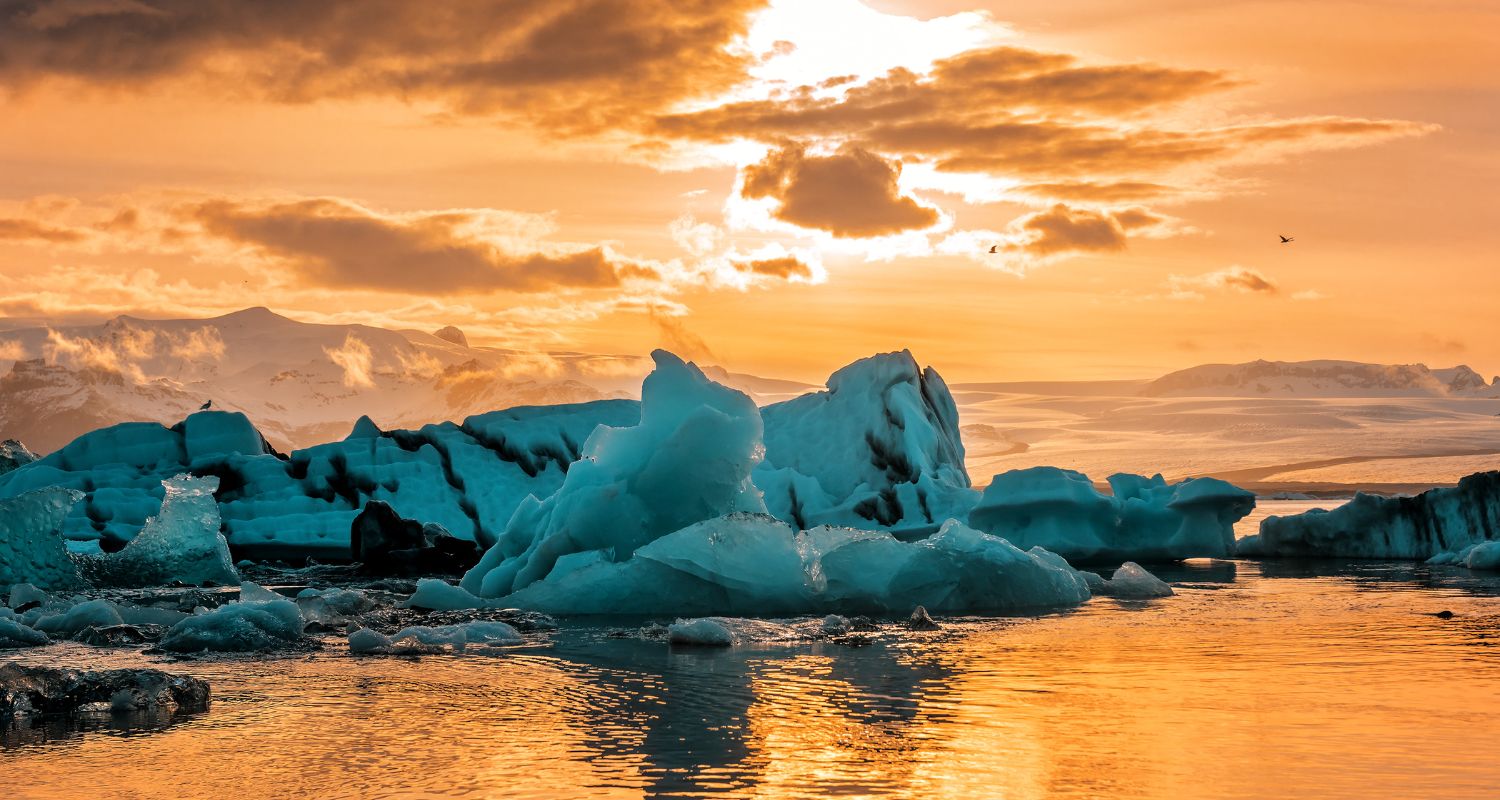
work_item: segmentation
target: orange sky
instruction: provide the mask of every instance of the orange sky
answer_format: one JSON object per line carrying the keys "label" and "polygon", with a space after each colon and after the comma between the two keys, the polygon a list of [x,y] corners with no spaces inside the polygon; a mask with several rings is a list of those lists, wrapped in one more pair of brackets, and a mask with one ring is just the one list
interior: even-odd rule
{"label": "orange sky", "polygon": [[0,1],[0,325],[60,324],[115,315],[198,316],[264,304],[295,318],[429,329],[456,323],[476,342],[512,347],[639,353],[659,344],[739,370],[813,380],[866,353],[908,347],[951,380],[1143,377],[1206,361],[1329,358],[1500,368],[1493,301],[1500,293],[1495,187],[1500,175],[1500,60],[1492,45],[1500,8],[1488,2],[943,2],[825,0],[655,3],[642,0],[422,3],[379,0],[356,4],[236,3],[187,0]]}

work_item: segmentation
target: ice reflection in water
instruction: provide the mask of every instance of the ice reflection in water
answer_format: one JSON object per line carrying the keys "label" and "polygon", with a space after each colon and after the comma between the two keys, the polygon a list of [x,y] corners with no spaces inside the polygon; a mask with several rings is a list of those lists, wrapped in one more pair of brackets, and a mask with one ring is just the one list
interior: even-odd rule
{"label": "ice reflection in water", "polygon": [[[672,649],[658,642],[608,638],[607,625],[571,624],[530,646],[492,657],[352,658],[336,645],[309,657],[165,664],[210,679],[217,697],[210,712],[144,735],[107,729],[0,750],[6,787],[19,797],[409,797],[413,796],[806,797],[840,794],[912,797],[1492,797],[1500,777],[1491,745],[1500,738],[1500,653],[1494,648],[1500,613],[1500,577],[1393,563],[1194,562],[1157,572],[1180,587],[1178,596],[1144,604],[1098,599],[1076,611],[1033,618],[958,620],[939,632],[883,635],[867,648],[821,644],[718,651]],[[19,657],[99,666],[151,662],[147,657],[67,645]],[[1458,615],[1447,621],[1427,615],[1444,608]]]}

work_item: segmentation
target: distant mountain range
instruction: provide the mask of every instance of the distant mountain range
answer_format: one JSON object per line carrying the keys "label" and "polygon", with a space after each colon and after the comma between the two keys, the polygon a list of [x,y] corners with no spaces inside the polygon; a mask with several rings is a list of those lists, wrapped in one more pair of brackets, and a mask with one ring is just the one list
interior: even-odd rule
{"label": "distant mountain range", "polygon": [[322,325],[297,322],[259,307],[209,319],[149,320],[120,316],[99,325],[0,331],[0,439],[17,438],[39,452],[50,452],[90,429],[131,419],[172,423],[210,401],[214,408],[244,411],[278,448],[294,448],[344,436],[355,419],[367,414],[383,426],[413,426],[516,405],[567,403],[634,395],[649,364],[648,359],[625,356],[526,353],[468,346],[461,332],[445,328],[440,336],[417,331],[394,331],[362,325]]}
{"label": "distant mountain range", "polygon": [[1157,397],[1456,397],[1500,397],[1500,376],[1488,381],[1466,365],[1443,369],[1431,369],[1422,364],[1386,365],[1330,360],[1287,362],[1257,361],[1239,364],[1209,364],[1173,372],[1147,384],[1138,392],[1142,395]]}
{"label": "distant mountain range", "polygon": [[[123,421],[142,420],[172,424],[203,405],[245,412],[276,448],[293,449],[343,437],[357,418],[366,414],[384,428],[411,427],[519,405],[542,405],[636,396],[651,361],[643,356],[529,352],[470,346],[463,332],[451,326],[432,333],[357,325],[326,325],[297,322],[262,307],[208,319],[149,320],[120,316],[98,325],[0,330],[0,440],[17,439],[39,453],[49,453],[89,430]],[[1467,366],[1433,370],[1421,365],[1379,365],[1340,361],[1260,362],[1192,367],[1151,381],[955,384],[960,406],[969,392],[1025,394],[1250,397],[1500,397],[1500,381],[1487,382]],[[822,387],[732,372],[711,365],[704,368],[710,378],[742,390],[761,403],[775,402]]]}

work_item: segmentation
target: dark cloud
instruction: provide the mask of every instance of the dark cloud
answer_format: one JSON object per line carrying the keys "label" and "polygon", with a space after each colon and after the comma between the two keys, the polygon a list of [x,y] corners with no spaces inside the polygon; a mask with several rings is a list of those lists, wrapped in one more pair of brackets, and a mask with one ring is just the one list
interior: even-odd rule
{"label": "dark cloud", "polygon": [[[1181,103],[1236,85],[1225,73],[1138,64],[1081,67],[1070,56],[1003,47],[971,51],[938,62],[928,76],[897,68],[836,98],[805,88],[771,99],[731,103],[691,113],[659,116],[652,129],[663,136],[718,142],[748,137],[768,142],[822,138],[850,142],[882,155],[931,162],[942,170],[1023,176],[1061,190],[1050,199],[1111,202],[1110,194],[1144,197],[1152,183],[1138,178],[1184,165],[1233,158],[1260,148],[1318,143],[1358,142],[1425,131],[1428,127],[1402,121],[1331,118],[1280,121],[1213,128],[1177,129],[1154,120]],[[1098,188],[1105,197],[1082,197],[1090,186]]]}
{"label": "dark cloud", "polygon": [[15,241],[36,241],[54,243],[71,243],[80,241],[85,238],[83,234],[72,229],[47,225],[33,220],[21,218],[0,218],[0,241],[10,240]]}
{"label": "dark cloud", "polygon": [[773,213],[776,218],[803,227],[827,231],[840,238],[870,237],[929,227],[939,220],[938,212],[899,192],[900,162],[887,160],[859,147],[846,145],[829,156],[808,155],[801,145],[787,145],[769,154],[765,159],[743,170],[742,195],[748,198],[774,198],[779,204]]}
{"label": "dark cloud", "polygon": [[737,270],[757,275],[787,279],[798,278],[811,280],[814,273],[810,266],[795,256],[785,256],[781,257],[731,262]]}
{"label": "dark cloud", "polygon": [[751,15],[765,0],[471,0],[419,3],[402,0],[256,0],[0,0],[0,85],[18,88],[55,76],[131,90],[159,80],[195,77],[278,101],[305,102],[323,98],[378,95],[437,101],[460,113],[517,112],[566,129],[591,129],[617,122],[626,115],[661,110],[680,100],[716,93],[742,80],[751,57],[725,47],[747,31]]}
{"label": "dark cloud", "polygon": [[489,223],[480,212],[458,211],[386,216],[341,200],[321,198],[260,205],[224,200],[208,201],[184,210],[184,215],[200,224],[211,235],[254,248],[280,260],[310,284],[343,288],[353,287],[437,295],[468,291],[507,290],[529,292],[566,288],[618,286],[623,271],[634,267],[616,263],[600,248],[555,252],[509,249],[481,233]]}
{"label": "dark cloud", "polygon": [[1123,250],[1127,245],[1127,231],[1164,222],[1162,218],[1136,208],[1119,212],[1103,212],[1057,204],[1047,210],[1027,215],[1015,220],[1010,226],[1015,238],[1003,248],[1007,251],[1042,258],[1076,252],[1104,252]]}

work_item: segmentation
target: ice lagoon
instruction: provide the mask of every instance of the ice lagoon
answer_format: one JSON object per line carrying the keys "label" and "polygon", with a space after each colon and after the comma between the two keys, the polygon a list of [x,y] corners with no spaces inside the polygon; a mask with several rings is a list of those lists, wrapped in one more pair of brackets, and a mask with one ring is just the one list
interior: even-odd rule
{"label": "ice lagoon", "polygon": [[1173,597],[1138,602],[1098,597],[1075,609],[1035,616],[941,618],[938,632],[882,622],[863,647],[829,642],[752,644],[723,649],[681,647],[620,632],[667,619],[562,620],[559,630],[526,634],[525,643],[458,655],[351,656],[343,636],[328,636],[322,650],[270,657],[214,657],[184,661],[69,643],[7,653],[20,662],[106,667],[151,665],[209,679],[215,696],[209,712],[176,717],[96,717],[5,735],[0,753],[10,797],[411,797],[415,796],[816,797],[831,795],[935,797],[1489,797],[1500,780],[1489,746],[1500,734],[1492,709],[1500,702],[1500,574],[1391,562],[1197,560],[1152,570],[1175,587]]}

